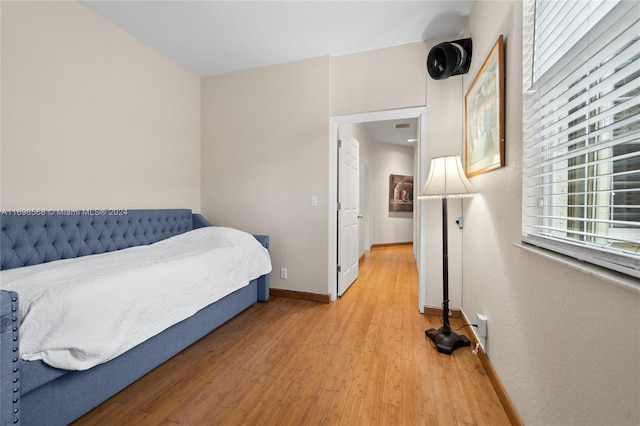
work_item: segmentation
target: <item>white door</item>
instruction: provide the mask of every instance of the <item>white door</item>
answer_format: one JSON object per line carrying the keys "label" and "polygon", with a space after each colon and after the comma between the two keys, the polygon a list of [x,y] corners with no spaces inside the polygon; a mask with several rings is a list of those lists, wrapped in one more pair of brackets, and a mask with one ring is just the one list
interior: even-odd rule
{"label": "white door", "polygon": [[340,128],[339,134],[338,155],[339,168],[338,173],[338,201],[339,205],[338,214],[338,284],[337,295],[341,296],[358,277],[359,245],[359,142],[347,132]]}

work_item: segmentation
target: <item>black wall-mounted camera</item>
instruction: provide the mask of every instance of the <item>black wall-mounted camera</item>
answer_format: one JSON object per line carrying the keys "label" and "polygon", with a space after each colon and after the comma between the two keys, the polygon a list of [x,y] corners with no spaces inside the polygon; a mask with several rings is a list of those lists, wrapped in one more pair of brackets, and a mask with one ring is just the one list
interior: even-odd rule
{"label": "black wall-mounted camera", "polygon": [[427,62],[427,70],[432,79],[439,80],[445,79],[451,76],[468,73],[470,67],[472,54],[472,42],[471,38],[439,43],[431,49],[428,55]]}

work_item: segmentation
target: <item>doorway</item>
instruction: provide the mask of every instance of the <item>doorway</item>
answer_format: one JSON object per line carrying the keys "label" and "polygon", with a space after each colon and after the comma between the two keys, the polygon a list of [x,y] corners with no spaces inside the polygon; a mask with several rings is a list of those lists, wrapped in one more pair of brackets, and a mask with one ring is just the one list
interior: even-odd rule
{"label": "doorway", "polygon": [[[339,166],[338,151],[339,129],[341,125],[353,123],[364,123],[391,120],[406,119],[417,119],[420,127],[418,140],[415,147],[414,162],[414,179],[418,187],[425,180],[427,167],[426,160],[426,107],[421,107],[411,108],[338,116],[332,117],[330,121],[331,126],[330,139],[331,152],[330,157],[330,199],[329,206],[330,210],[329,243],[330,250],[329,261],[329,292],[332,301],[336,300],[338,293],[337,287],[338,275],[337,271],[338,259],[338,248],[340,236],[337,213],[339,194],[338,186]],[[414,252],[418,266],[418,309],[422,313],[424,309],[425,279],[424,275],[425,267],[420,253],[423,252],[424,242],[421,236],[425,233],[420,232],[425,222],[425,213],[418,203],[415,203],[413,212],[414,224],[413,230]]]}

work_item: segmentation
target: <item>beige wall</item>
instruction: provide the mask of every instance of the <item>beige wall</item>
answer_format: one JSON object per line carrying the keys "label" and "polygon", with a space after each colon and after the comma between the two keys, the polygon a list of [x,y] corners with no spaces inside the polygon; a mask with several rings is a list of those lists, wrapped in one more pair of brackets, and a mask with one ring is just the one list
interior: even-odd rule
{"label": "beige wall", "polygon": [[425,105],[425,72],[426,52],[424,43],[420,42],[396,47],[331,58],[331,115],[335,116],[375,111],[379,111]]}
{"label": "beige wall", "polygon": [[[271,287],[328,295],[328,250],[329,114],[329,57],[315,59],[204,78],[202,85],[202,171],[202,197],[204,214],[217,224],[235,227],[255,233],[269,234],[274,272],[271,276]],[[279,273],[281,267],[288,268],[288,279],[282,280]],[[318,207],[310,207],[310,198],[313,194],[318,197]]]}
{"label": "beige wall", "polygon": [[390,174],[414,176],[414,148],[391,144],[375,142],[372,147],[371,180],[372,220],[372,244],[379,244],[413,242],[413,212],[389,212],[389,204],[388,200],[389,190],[389,178]]}
{"label": "beige wall", "polygon": [[521,214],[522,69],[521,2],[476,1],[464,33],[473,38],[474,55],[471,70],[463,79],[465,92],[500,34],[505,35],[506,82],[506,167],[469,179],[480,194],[465,204],[463,309],[468,318],[475,320],[476,313],[484,313],[488,319],[487,350],[492,363],[526,425],[636,425],[640,423],[640,334],[640,295],[589,275],[522,250],[512,245],[520,240]]}
{"label": "beige wall", "polygon": [[178,207],[200,209],[200,79],[78,2],[2,2],[2,83],[1,176],[2,208],[145,208]]}
{"label": "beige wall", "polygon": [[[330,193],[330,116],[341,115],[420,105],[424,105],[424,61],[426,57],[423,42],[399,47],[334,58],[326,57],[204,78],[202,84],[202,202],[204,214],[216,223],[270,235],[274,272],[271,276],[271,287],[326,295],[330,294],[329,283],[329,215],[335,213],[328,200]],[[318,196],[318,208],[309,207],[311,195]],[[280,279],[279,269],[288,268],[288,279]],[[393,78],[395,72],[402,75],[401,79]]]}

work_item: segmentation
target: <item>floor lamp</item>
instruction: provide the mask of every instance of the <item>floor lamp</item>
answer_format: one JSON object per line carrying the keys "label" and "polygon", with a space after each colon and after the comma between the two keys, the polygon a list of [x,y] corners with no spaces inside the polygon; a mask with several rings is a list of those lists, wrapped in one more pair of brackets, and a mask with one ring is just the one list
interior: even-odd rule
{"label": "floor lamp", "polygon": [[472,196],[473,190],[465,174],[458,156],[432,158],[427,180],[417,199],[442,199],[443,263],[443,326],[438,329],[429,329],[425,331],[426,336],[435,343],[438,351],[449,355],[457,348],[471,345],[470,339],[463,335],[459,335],[451,330],[449,318],[448,273],[448,243],[447,220],[447,198],[464,198]]}

